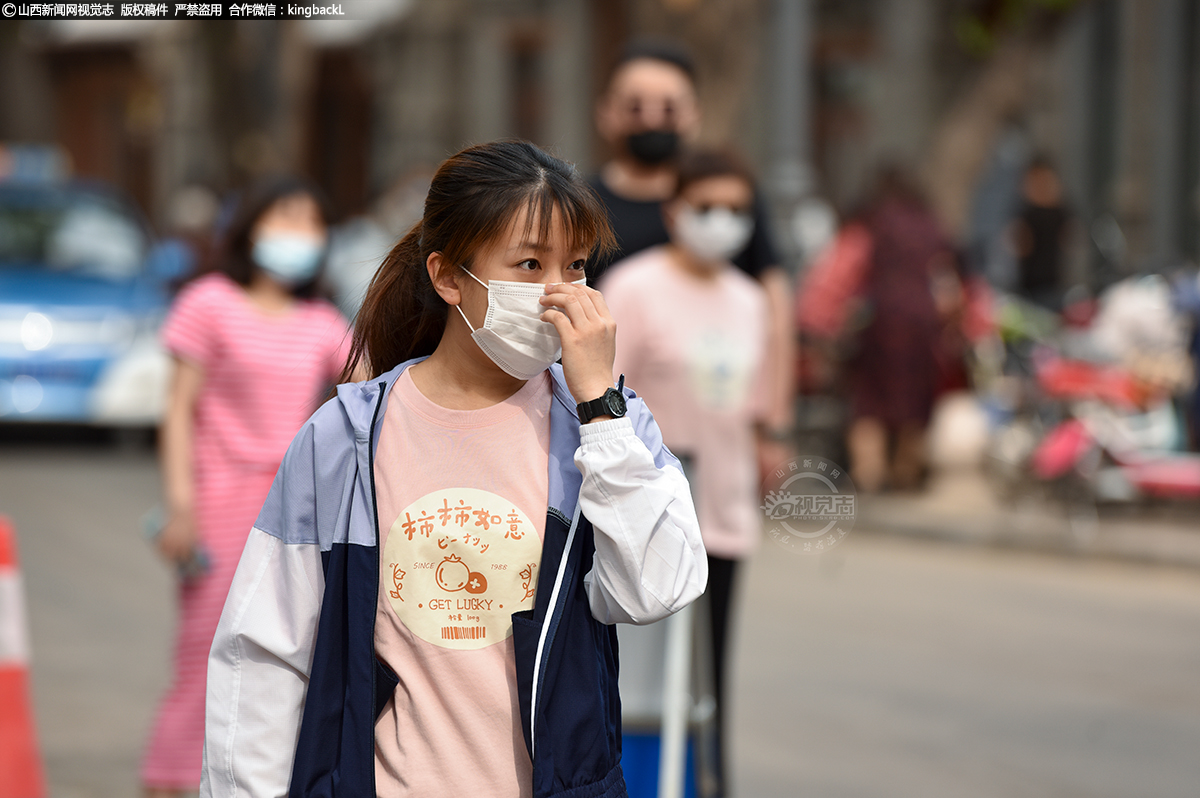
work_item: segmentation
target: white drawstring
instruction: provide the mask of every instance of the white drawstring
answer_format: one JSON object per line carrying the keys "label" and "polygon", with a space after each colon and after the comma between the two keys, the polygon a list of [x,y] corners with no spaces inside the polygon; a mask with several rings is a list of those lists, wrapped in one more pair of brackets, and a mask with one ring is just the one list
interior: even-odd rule
{"label": "white drawstring", "polygon": [[531,761],[535,752],[536,740],[536,713],[540,668],[544,646],[564,577],[567,561],[574,537],[581,515],[581,502],[577,500],[576,507],[560,561],[556,579],[550,597],[547,613],[542,626],[536,653],[530,711],[530,725]]}

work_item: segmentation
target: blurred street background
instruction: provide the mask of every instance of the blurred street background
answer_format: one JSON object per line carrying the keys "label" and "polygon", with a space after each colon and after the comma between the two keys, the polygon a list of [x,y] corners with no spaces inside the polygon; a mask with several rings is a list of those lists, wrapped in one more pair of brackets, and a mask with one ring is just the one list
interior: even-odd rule
{"label": "blurred street background", "polygon": [[[594,124],[594,107],[624,42],[638,34],[678,38],[696,58],[703,144],[736,146],[755,167],[770,213],[772,237],[796,295],[795,451],[851,465],[849,383],[862,289],[838,255],[882,164],[910,174],[954,254],[954,265],[930,279],[955,365],[939,386],[918,485],[861,484],[857,527],[836,549],[806,557],[765,542],[743,572],[733,632],[733,795],[755,796],[1197,796],[1200,783],[1200,462],[1195,384],[1200,288],[1200,3],[1196,0],[346,0],[353,18],[335,21],[0,21],[0,513],[13,519],[23,560],[38,727],[52,796],[132,796],[154,705],[168,681],[175,578],[143,538],[143,518],[161,499],[153,432],[164,402],[167,361],[157,329],[178,283],[204,264],[239,192],[258,177],[285,171],[309,177],[331,200],[328,278],[339,308],[351,319],[371,274],[392,243],[418,219],[432,169],[464,145],[510,136],[528,138],[593,174],[610,155]],[[30,204],[64,210],[58,258],[130,283],[122,292],[5,277],[24,251],[20,216]],[[835,322],[818,322],[805,309],[836,305]],[[1037,264],[1052,264],[1052,281],[1028,280]]]}

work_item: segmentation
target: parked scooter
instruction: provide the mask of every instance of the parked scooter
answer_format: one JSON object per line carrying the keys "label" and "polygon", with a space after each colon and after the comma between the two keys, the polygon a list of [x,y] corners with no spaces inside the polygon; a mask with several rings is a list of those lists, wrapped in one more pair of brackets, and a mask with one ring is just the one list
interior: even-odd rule
{"label": "parked scooter", "polygon": [[1200,455],[1183,451],[1186,435],[1173,399],[1191,384],[1186,351],[1186,322],[1171,309],[1169,293],[1162,278],[1140,278],[1115,285],[1092,309],[1071,304],[1052,324],[1043,313],[1036,324],[1006,330],[1006,375],[995,384],[1008,390],[994,392],[993,406],[1000,408],[989,461],[996,486],[1008,497],[1037,492],[1066,506],[1073,530],[1081,534],[1094,532],[1097,504],[1200,498]]}

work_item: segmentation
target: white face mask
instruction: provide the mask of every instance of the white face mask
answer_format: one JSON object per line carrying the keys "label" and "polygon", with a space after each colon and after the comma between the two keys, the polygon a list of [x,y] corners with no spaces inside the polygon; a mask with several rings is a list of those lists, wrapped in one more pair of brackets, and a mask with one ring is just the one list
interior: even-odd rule
{"label": "white face mask", "polygon": [[710,262],[728,261],[739,253],[748,243],[754,228],[753,218],[748,213],[736,213],[727,208],[713,207],[702,213],[684,204],[676,216],[674,233],[678,243],[702,260]]}
{"label": "white face mask", "polygon": [[[561,342],[554,324],[542,321],[540,317],[548,308],[540,304],[539,299],[545,295],[545,284],[490,280],[485,284],[464,268],[468,275],[488,290],[488,309],[483,325],[478,328],[472,326],[459,304],[455,306],[472,332],[472,337],[484,353],[505,372],[518,379],[527,380],[539,374],[560,358]],[[586,285],[586,279],[575,281],[575,285]]]}
{"label": "white face mask", "polygon": [[254,262],[280,282],[291,287],[302,285],[312,280],[319,269],[324,252],[324,242],[318,238],[290,233],[267,233],[260,236],[253,244],[251,255]]}

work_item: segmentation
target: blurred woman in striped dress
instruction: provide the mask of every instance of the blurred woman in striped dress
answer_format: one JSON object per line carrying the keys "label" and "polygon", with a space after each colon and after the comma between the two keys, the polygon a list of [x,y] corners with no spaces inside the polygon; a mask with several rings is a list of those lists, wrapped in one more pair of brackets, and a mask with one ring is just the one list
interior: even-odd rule
{"label": "blurred woman in striped dress", "polygon": [[163,557],[180,566],[172,683],[162,701],[145,752],[140,776],[147,798],[166,798],[199,789],[204,731],[206,667],[211,641],[247,536],[261,508],[288,445],[340,372],[349,350],[348,323],[332,304],[320,297],[320,281],[327,241],[328,214],[315,189],[293,178],[277,178],[260,184],[245,196],[229,226],[218,266],[183,287],[163,328],[163,340],[175,363],[160,440],[166,522],[157,542]]}

